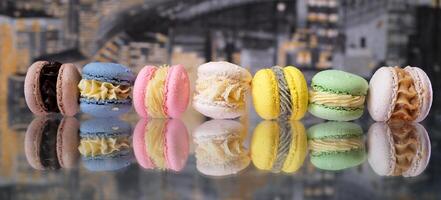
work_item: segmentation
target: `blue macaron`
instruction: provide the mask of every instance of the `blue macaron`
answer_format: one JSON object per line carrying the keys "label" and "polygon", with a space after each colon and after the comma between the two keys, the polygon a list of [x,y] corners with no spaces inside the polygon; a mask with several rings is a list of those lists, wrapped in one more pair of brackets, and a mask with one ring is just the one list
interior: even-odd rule
{"label": "blue macaron", "polygon": [[85,168],[91,171],[111,171],[124,168],[134,162],[133,150],[130,141],[131,141],[132,129],[129,124],[116,118],[96,118],[82,122],[80,126],[80,144],[78,148],[82,157],[83,164]]}
{"label": "blue macaron", "polygon": [[80,127],[80,137],[84,138],[85,137],[104,137],[123,136],[121,135],[127,136],[131,136],[132,134],[132,129],[130,124],[126,122],[114,117],[109,117],[111,118],[95,118],[87,120],[83,122],[81,122]]}
{"label": "blue macaron", "polygon": [[85,66],[82,71],[82,79],[79,84],[80,94],[81,94],[80,101],[80,110],[85,113],[98,117],[107,117],[118,116],[127,112],[131,109],[132,101],[130,94],[133,84],[135,76],[131,70],[123,65],[114,63],[107,63],[93,62],[95,63],[90,63]]}
{"label": "blue macaron", "polygon": [[83,166],[88,170],[91,171],[113,171],[117,170],[122,169],[131,165],[135,160],[133,153],[133,151],[122,151],[105,157],[101,156],[102,157],[82,157]]}

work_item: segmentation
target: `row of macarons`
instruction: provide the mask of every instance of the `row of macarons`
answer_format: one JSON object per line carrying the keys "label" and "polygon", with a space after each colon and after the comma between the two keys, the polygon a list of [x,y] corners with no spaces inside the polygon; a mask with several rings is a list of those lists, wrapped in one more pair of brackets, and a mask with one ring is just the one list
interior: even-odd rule
{"label": "row of macarons", "polygon": [[[292,66],[282,67],[276,66],[260,70],[253,76],[244,68],[228,62],[209,62],[198,66],[192,105],[195,109],[204,115],[216,119],[231,119],[239,117],[245,113],[247,96],[251,92],[255,111],[264,119],[283,119],[300,120],[308,110],[313,115],[326,120],[345,121],[355,120],[363,114],[366,100],[369,113],[375,121],[398,120],[420,122],[428,115],[433,97],[430,80],[424,71],[416,67],[382,67],[375,72],[369,83],[361,76],[338,70],[323,70],[314,75],[309,90],[303,72]],[[190,82],[185,68],[181,65],[154,67],[156,66],[146,66],[135,76],[129,68],[115,63],[90,63],[83,68],[81,76],[74,64],[63,64],[55,62],[38,61],[29,68],[25,82],[25,94],[27,105],[34,114],[41,115],[54,112],[59,112],[67,116],[73,116],[80,110],[84,113],[99,117],[117,116],[127,112],[133,107],[141,117],[160,118],[179,118],[188,107],[190,96]]]}
{"label": "row of macarons", "polygon": [[[257,169],[279,173],[296,173],[303,165],[308,153],[311,162],[317,169],[334,171],[352,168],[362,164],[367,159],[373,171],[382,176],[396,176],[413,177],[422,173],[428,165],[431,150],[429,137],[423,125],[412,122],[379,122],[372,124],[368,131],[366,144],[362,128],[358,124],[350,122],[327,122],[314,125],[306,130],[300,121],[284,121],[265,120],[259,123],[253,132],[250,146],[246,147],[247,134],[246,127],[236,120],[212,120],[199,125],[192,134],[195,145],[196,168],[200,173],[212,176],[226,176],[241,172],[252,163]],[[185,168],[190,152],[189,134],[184,123],[178,119],[141,119],[133,130],[129,124],[116,118],[97,118],[84,121],[80,124],[76,118],[37,117],[28,127],[25,138],[25,151],[27,160],[32,167],[40,170],[76,167],[80,154],[84,167],[91,171],[110,171],[124,168],[136,162],[143,168],[150,169],[168,170],[178,172]]]}

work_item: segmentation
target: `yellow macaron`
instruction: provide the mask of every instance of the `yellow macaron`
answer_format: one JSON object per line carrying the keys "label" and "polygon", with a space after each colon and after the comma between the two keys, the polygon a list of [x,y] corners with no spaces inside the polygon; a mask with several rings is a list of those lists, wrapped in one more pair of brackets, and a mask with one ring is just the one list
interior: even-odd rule
{"label": "yellow macaron", "polygon": [[259,116],[267,120],[279,118],[294,120],[298,120],[304,117],[307,110],[308,102],[308,89],[306,81],[301,71],[293,66],[288,66],[283,68],[278,66],[275,66],[271,68],[259,70],[255,75],[252,81],[252,92],[254,107]]}
{"label": "yellow macaron", "polygon": [[256,168],[263,170],[270,170],[274,172],[278,172],[282,171],[286,173],[292,173],[297,171],[302,166],[306,156],[307,150],[307,139],[304,126],[301,122],[295,121],[284,121],[279,122],[275,121],[263,121],[255,128],[251,145],[251,159]]}

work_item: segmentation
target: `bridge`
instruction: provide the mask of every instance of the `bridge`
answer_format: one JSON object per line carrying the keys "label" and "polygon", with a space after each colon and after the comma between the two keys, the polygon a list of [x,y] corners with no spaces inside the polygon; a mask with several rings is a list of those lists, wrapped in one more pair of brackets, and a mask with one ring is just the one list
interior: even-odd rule
{"label": "bridge", "polygon": [[[181,30],[203,35],[211,31],[218,30],[229,31],[254,38],[262,38],[268,40],[275,40],[274,34],[282,27],[294,29],[295,23],[295,1],[291,0],[187,0],[183,1],[169,0],[146,0],[145,2],[128,8],[117,13],[101,21],[100,25],[93,48],[94,57],[111,57],[112,52],[115,52],[115,44],[126,42],[131,39],[141,39],[147,35],[142,33],[159,33],[170,37],[174,37],[172,30]],[[280,23],[284,23],[284,26],[279,26]]]}

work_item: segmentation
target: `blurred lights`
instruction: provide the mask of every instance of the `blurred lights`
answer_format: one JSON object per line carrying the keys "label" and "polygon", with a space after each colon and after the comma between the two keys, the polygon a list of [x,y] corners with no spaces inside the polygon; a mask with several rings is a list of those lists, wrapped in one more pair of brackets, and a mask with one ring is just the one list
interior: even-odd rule
{"label": "blurred lights", "polygon": [[337,0],[308,0],[308,5],[318,7],[328,7],[332,8],[337,7]]}
{"label": "blurred lights", "polygon": [[280,12],[284,12],[286,9],[286,4],[282,2],[279,2],[277,5],[277,11]]}

